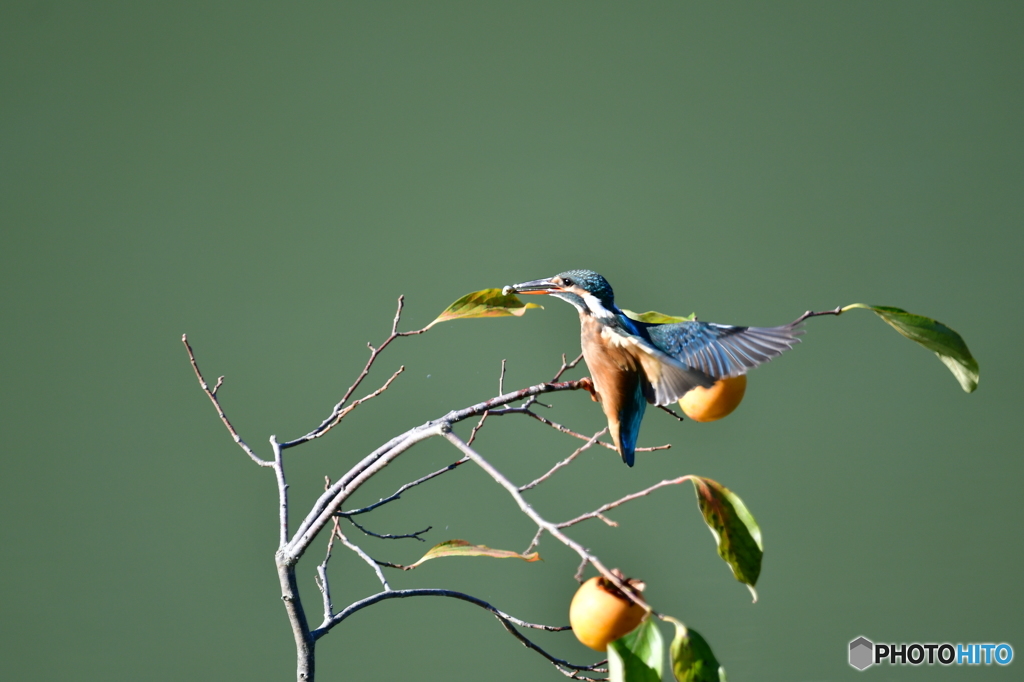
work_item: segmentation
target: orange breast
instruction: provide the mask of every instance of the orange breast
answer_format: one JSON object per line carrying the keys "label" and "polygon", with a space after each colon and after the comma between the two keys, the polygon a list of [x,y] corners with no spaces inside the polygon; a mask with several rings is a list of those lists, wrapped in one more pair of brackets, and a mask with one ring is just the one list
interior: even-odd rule
{"label": "orange breast", "polygon": [[617,421],[621,408],[636,395],[637,384],[645,378],[639,361],[626,348],[603,343],[600,332],[601,326],[590,316],[581,316],[581,344],[584,356],[604,412],[610,422]]}

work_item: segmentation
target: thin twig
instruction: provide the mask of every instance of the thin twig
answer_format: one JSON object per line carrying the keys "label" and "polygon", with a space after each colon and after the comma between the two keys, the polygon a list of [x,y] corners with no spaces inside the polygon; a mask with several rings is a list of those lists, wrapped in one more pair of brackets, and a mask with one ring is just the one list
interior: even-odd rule
{"label": "thin twig", "polygon": [[[575,358],[572,362],[567,363],[565,354],[563,352],[561,366],[554,376],[551,381],[555,382],[560,379],[564,372],[575,367],[583,358],[582,353]],[[542,402],[535,396],[531,396],[519,407],[529,409],[533,404],[538,404],[549,409],[552,406]],[[585,378],[579,381],[590,381]],[[469,445],[473,441],[467,441]]]}
{"label": "thin twig", "polygon": [[402,493],[409,489],[447,472],[468,461],[467,457],[462,458],[445,467],[420,478],[414,481],[402,485],[396,492],[391,495],[363,508],[347,511],[341,511],[337,512],[337,516],[349,517],[369,512],[383,505],[400,498]]}
{"label": "thin twig", "polygon": [[664,480],[641,491],[628,495],[613,502],[606,504],[591,512],[586,513],[568,521],[555,524],[558,528],[566,528],[591,518],[597,518],[609,525],[618,525],[603,516],[603,513],[632,500],[645,496],[658,489],[671,485],[677,485],[693,479],[693,475],[687,475],[674,479]]}
{"label": "thin twig", "polygon": [[838,306],[832,310],[818,312],[808,311],[803,314],[788,326],[795,327],[807,319],[813,317],[829,315],[833,315],[838,316],[844,312],[843,306]]}
{"label": "thin twig", "polygon": [[337,512],[348,496],[399,456],[417,443],[440,434],[441,424],[428,424],[414,428],[368,455],[319,497],[283,551],[291,561],[298,561],[319,533]]}
{"label": "thin twig", "polygon": [[531,489],[550,477],[556,471],[572,462],[580,454],[598,442],[598,439],[608,431],[607,427],[598,432],[589,440],[566,458],[556,464],[547,472],[533,481],[518,488],[520,492]]}
{"label": "thin twig", "polygon": [[539,543],[544,531],[543,528],[538,527],[538,528],[533,538],[523,554],[528,554],[536,548]]}
{"label": "thin twig", "polygon": [[506,368],[506,359],[502,359],[501,364],[501,369],[499,377],[499,394],[504,394],[503,384]]}
{"label": "thin twig", "polygon": [[487,418],[490,413],[489,411],[485,411],[477,423],[473,428],[470,435],[469,439],[467,441],[468,444],[472,444],[476,437],[478,432],[483,426]]}
{"label": "thin twig", "polygon": [[356,612],[386,599],[425,596],[433,596],[454,598],[480,606],[496,617],[506,630],[527,647],[537,652],[554,665],[578,671],[607,672],[602,667],[604,661],[591,665],[578,665],[553,656],[527,638],[517,630],[515,626],[551,631],[560,631],[569,630],[568,626],[550,626],[528,623],[501,611],[486,601],[461,592],[439,589],[411,589],[409,590],[393,590],[380,592],[353,603],[327,620],[311,634],[314,640],[319,639],[337,625]]}
{"label": "thin twig", "polygon": [[[452,411],[440,418],[409,430],[393,438],[365,457],[332,485],[330,489],[319,497],[292,537],[285,551],[288,561],[297,561],[334,514],[338,512],[345,500],[367,480],[405,451],[417,443],[442,433],[456,423],[477,416],[501,406],[520,401],[534,395],[567,390],[578,390],[584,387],[579,380],[563,382],[538,384],[492,398],[463,409]],[[584,440],[589,440],[587,436],[580,436]]]}
{"label": "thin twig", "polygon": [[329,423],[323,424],[315,431],[299,439],[281,445],[283,447],[291,447],[316,438],[323,436],[339,423],[353,410],[361,404],[378,396],[390,387],[390,386],[405,369],[404,364],[379,388],[367,395],[354,401],[350,404],[336,411],[332,419]]}
{"label": "thin twig", "polygon": [[527,503],[517,487],[477,452],[467,445],[451,429],[442,430],[442,435],[457,448],[468,456],[510,494],[519,507],[536,525],[574,551],[583,561],[581,568],[577,573],[577,577],[581,582],[583,565],[589,563],[631,599],[646,610],[656,613],[638,596],[629,591],[619,577],[613,574],[598,558],[577,542],[563,533],[558,525],[547,521]]}
{"label": "thin twig", "polygon": [[675,418],[679,421],[684,421],[684,417],[678,414],[673,410],[666,406],[659,405],[658,408],[666,412]]}
{"label": "thin twig", "polygon": [[566,363],[566,358],[565,354],[562,354],[562,365],[552,379],[552,382],[559,380],[564,372],[577,366],[580,361],[583,360],[583,354],[581,353],[571,363]]}
{"label": "thin twig", "polygon": [[359,556],[369,565],[373,568],[385,591],[392,591],[378,563],[363,550],[358,546],[351,542],[347,538],[337,525],[335,526],[334,531],[338,538],[343,544],[353,551]]}
{"label": "thin twig", "polygon": [[[290,448],[319,437],[331,429],[344,416],[342,413],[348,400],[369,373],[375,361],[381,352],[396,338],[421,334],[427,331],[429,327],[417,330],[405,332],[398,332],[397,329],[404,304],[404,296],[399,296],[397,308],[390,334],[381,345],[375,348],[372,344],[367,344],[371,352],[370,356],[363,369],[341,399],[334,407],[330,415],[317,427],[305,435],[282,444],[282,448]],[[377,392],[384,390],[397,375],[397,373]],[[371,395],[361,399],[357,403],[374,397]]]}
{"label": "thin twig", "polygon": [[273,465],[273,461],[265,460],[256,455],[252,449],[245,443],[234,428],[220,404],[216,393],[223,384],[224,376],[219,377],[214,388],[210,389],[199,368],[192,348],[187,339],[187,335],[183,334],[182,341],[186,348],[192,366],[202,389],[208,396],[215,408],[221,420],[228,430],[232,438],[251,459],[260,466],[268,467]]}
{"label": "thin twig", "polygon": [[370,536],[382,539],[415,539],[422,542],[425,542],[421,535],[431,530],[433,526],[429,526],[423,530],[408,534],[378,534],[367,529],[358,523],[349,516],[348,521],[363,533]]}
{"label": "thin twig", "polygon": [[405,565],[379,560],[374,560],[377,565],[384,567],[399,569],[404,571],[409,569],[409,567]]}
{"label": "thin twig", "polygon": [[[563,433],[585,441],[589,441],[591,437],[574,431],[562,425],[552,421],[532,411],[525,407],[505,407],[507,408],[495,409],[490,410],[490,414],[494,416],[502,416],[510,414],[525,414]],[[637,452],[645,452],[671,449],[671,444],[649,447],[639,447],[634,450]],[[597,444],[608,449],[615,450],[615,446],[613,444],[598,440]]]}

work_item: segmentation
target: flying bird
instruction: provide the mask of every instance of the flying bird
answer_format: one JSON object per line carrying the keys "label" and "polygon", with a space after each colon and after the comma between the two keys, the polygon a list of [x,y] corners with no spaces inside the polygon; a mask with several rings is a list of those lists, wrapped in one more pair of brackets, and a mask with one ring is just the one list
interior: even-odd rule
{"label": "flying bird", "polygon": [[666,407],[695,387],[709,387],[720,379],[745,374],[748,370],[772,359],[795,345],[803,331],[800,321],[777,327],[747,327],[692,321],[663,324],[651,324],[629,318],[615,305],[613,290],[605,278],[592,270],[570,270],[552,277],[506,286],[502,293],[547,294],[568,302],[578,310],[581,326],[581,343],[584,359],[591,373],[594,397],[601,403],[616,450],[628,466],[633,466],[638,433],[647,403]]}

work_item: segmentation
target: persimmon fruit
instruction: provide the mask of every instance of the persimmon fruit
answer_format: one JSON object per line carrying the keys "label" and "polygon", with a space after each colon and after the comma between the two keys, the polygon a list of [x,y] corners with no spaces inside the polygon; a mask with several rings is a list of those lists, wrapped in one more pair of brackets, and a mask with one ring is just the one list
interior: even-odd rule
{"label": "persimmon fruit", "polygon": [[680,407],[686,416],[697,422],[710,422],[723,418],[733,412],[743,399],[747,383],[747,378],[744,374],[734,377],[720,379],[709,388],[697,387],[687,392],[678,402]]}
{"label": "persimmon fruit", "polygon": [[[581,643],[597,651],[606,651],[609,643],[622,637],[637,627],[646,615],[647,610],[631,600],[609,580],[601,576],[595,576],[582,584],[577,591],[570,605],[569,620],[574,634]],[[614,571],[617,576],[638,597],[644,585],[641,581],[627,579],[618,572]]]}

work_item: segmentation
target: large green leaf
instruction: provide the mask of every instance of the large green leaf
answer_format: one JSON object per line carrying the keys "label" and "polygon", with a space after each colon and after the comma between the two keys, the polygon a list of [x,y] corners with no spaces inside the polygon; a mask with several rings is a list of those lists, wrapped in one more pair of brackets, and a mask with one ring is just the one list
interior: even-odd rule
{"label": "large green leaf", "polygon": [[902,335],[936,353],[938,357],[951,371],[965,392],[972,392],[977,388],[979,380],[979,367],[963,339],[957,332],[934,319],[910,313],[899,308],[887,306],[874,306],[857,303],[843,307],[842,311],[857,308],[867,309],[874,312]]}
{"label": "large green leaf", "polygon": [[532,552],[526,555],[507,550],[494,549],[481,545],[474,545],[465,540],[453,539],[438,544],[428,550],[424,556],[414,563],[403,567],[404,570],[410,570],[431,559],[458,556],[485,556],[495,558],[518,558],[530,562],[538,561],[542,557],[536,552]]}
{"label": "large green leaf", "polygon": [[672,622],[675,626],[676,633],[670,646],[670,655],[674,677],[679,682],[725,682],[725,673],[705,639],[696,631],[688,628],[682,623],[674,618],[663,616],[664,620]]}
{"label": "large green leaf", "polygon": [[632,632],[610,643],[608,647],[609,669],[609,682],[661,682],[664,654],[664,641],[658,628],[651,618],[647,618]]}
{"label": "large green leaf", "polygon": [[501,289],[492,288],[470,293],[462,297],[453,303],[426,327],[429,328],[440,322],[458,319],[510,316],[522,316],[528,308],[541,308],[542,306],[532,303],[524,303],[515,294],[503,295]]}
{"label": "large green leaf", "polygon": [[718,553],[729,565],[737,579],[747,585],[755,601],[757,596],[754,586],[760,574],[763,551],[761,532],[752,515],[737,495],[714,480],[696,476],[692,478],[700,510],[718,545]]}
{"label": "large green leaf", "polygon": [[683,317],[666,315],[655,311],[649,311],[642,313],[638,313],[623,308],[622,311],[628,318],[650,324],[664,324],[695,320],[696,314],[692,312],[689,316]]}

